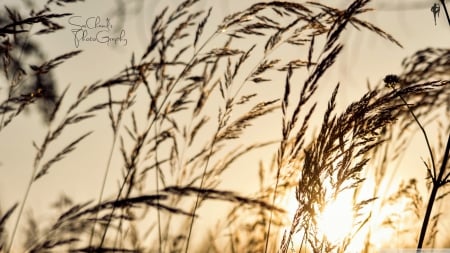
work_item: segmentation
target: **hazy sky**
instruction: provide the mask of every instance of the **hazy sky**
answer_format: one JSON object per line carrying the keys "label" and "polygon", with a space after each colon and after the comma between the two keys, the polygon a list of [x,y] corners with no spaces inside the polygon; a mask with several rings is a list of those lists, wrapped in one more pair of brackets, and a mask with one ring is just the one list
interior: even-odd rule
{"label": "hazy sky", "polygon": [[[435,1],[389,0],[376,0],[371,6],[376,10],[363,15],[364,19],[372,22],[394,36],[405,47],[401,48],[367,31],[358,31],[352,28],[345,32],[345,48],[338,62],[339,66],[326,77],[332,87],[339,81],[342,87],[339,97],[339,103],[344,104],[356,98],[365,91],[367,79],[374,84],[390,73],[399,73],[401,60],[419,49],[430,47],[450,47],[450,29],[442,9],[435,26],[430,8]],[[126,1],[88,0],[84,3],[70,4],[58,10],[72,13],[82,19],[99,16],[104,22],[108,17],[113,29],[122,30],[126,45],[122,41],[115,47],[97,43],[81,43],[78,48],[83,50],[83,53],[61,65],[55,72],[60,91],[70,84],[69,96],[73,97],[82,86],[110,77],[128,65],[132,53],[142,54],[149,40],[149,28],[156,14],[170,3],[174,6],[178,1],[149,0],[140,5],[135,1],[133,5],[126,5],[128,11],[133,12],[133,8],[137,9],[138,13],[127,15],[123,23],[114,13],[117,7],[114,3],[121,3]],[[47,218],[45,211],[62,191],[80,202],[96,197],[111,144],[111,132],[106,115],[91,121],[82,129],[73,128],[76,135],[92,129],[96,131],[90,138],[80,144],[80,148],[65,160],[59,163],[41,180],[34,185],[28,203],[28,211],[32,206],[35,217]],[[21,199],[30,176],[35,152],[31,141],[42,142],[46,130],[38,114],[34,109],[16,118],[6,129],[0,131],[0,207],[4,210]],[[33,38],[39,43],[50,58],[77,49],[71,29],[77,18],[71,21],[67,18],[60,22],[66,26],[65,30],[52,34]],[[212,21],[204,34],[212,32],[223,17],[233,12],[249,6],[258,1],[248,0],[213,1],[201,1],[197,8],[207,9],[213,4]],[[225,187],[244,191],[248,191],[247,180],[241,173],[239,177],[230,172],[222,179]],[[121,171],[113,171],[108,186],[116,190],[117,178]],[[425,171],[420,167],[415,165],[413,170],[398,173],[402,176]],[[405,160],[414,165],[421,164],[421,157],[412,156]],[[320,1],[324,3],[335,2],[335,6],[344,7],[351,1]],[[420,137],[412,142],[422,149]],[[6,89],[1,85],[0,96],[4,98]],[[18,5],[16,1],[5,1],[8,6]],[[266,89],[278,89],[281,87],[268,85]],[[427,154],[425,150],[419,149],[418,154]],[[71,140],[74,136],[67,136],[67,140]],[[121,160],[115,157],[113,163]],[[253,154],[254,160],[259,158]]]}

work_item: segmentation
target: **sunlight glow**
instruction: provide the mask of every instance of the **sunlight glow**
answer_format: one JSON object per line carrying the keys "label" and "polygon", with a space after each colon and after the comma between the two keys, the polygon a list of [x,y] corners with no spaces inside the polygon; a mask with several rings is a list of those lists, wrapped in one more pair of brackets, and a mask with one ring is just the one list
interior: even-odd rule
{"label": "sunlight glow", "polygon": [[337,199],[330,202],[324,209],[318,218],[318,226],[320,233],[321,233],[332,243],[339,243],[352,231],[353,219],[353,212],[351,195],[347,194],[341,194]]}
{"label": "sunlight glow", "polygon": [[[358,210],[357,212],[353,210],[354,206],[354,190],[345,190],[337,195],[337,199],[331,199],[331,196],[327,196],[328,202],[316,218],[318,232],[317,239],[322,240],[326,239],[330,243],[338,247],[342,246],[342,244],[347,237],[351,237],[349,243],[345,248],[346,252],[361,252],[366,246],[370,250],[377,252],[381,249],[392,247],[400,247],[403,242],[398,241],[398,234],[395,232],[401,230],[405,227],[406,216],[410,215],[404,212],[407,203],[400,202],[395,205],[388,205],[384,204],[382,208],[380,200],[376,200]],[[286,207],[287,213],[287,225],[282,232],[288,231],[296,211],[298,207],[298,203],[295,199],[295,190],[287,191],[282,204]],[[374,181],[368,177],[358,192],[357,202],[373,198]],[[292,242],[292,247],[296,252],[301,247],[308,247],[304,240],[304,232],[301,228],[293,235]],[[388,227],[385,223],[387,218],[395,219],[396,228]],[[370,216],[370,220],[361,227],[360,227],[364,220]],[[280,233],[280,240],[284,234]]]}

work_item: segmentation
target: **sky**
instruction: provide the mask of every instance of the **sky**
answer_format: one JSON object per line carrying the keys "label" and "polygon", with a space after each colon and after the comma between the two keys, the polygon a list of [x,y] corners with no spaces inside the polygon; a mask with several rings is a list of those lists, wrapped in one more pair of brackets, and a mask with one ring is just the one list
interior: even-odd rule
{"label": "sky", "polygon": [[[81,49],[83,53],[59,66],[55,73],[59,92],[70,85],[68,96],[73,98],[78,90],[83,86],[110,77],[128,65],[132,53],[141,56],[149,40],[151,23],[155,17],[166,5],[175,6],[180,1],[165,1],[161,0],[137,1],[127,5],[124,1],[87,1],[83,3],[71,4],[57,10],[73,13],[72,17],[65,18],[60,22],[66,26],[64,31],[35,38],[49,59],[72,50]],[[450,47],[450,29],[442,9],[435,26],[430,8],[435,1],[389,0],[378,0],[369,6],[376,10],[363,15],[364,19],[375,24],[394,36],[403,45],[403,49],[367,31],[348,29],[344,34],[345,47],[337,66],[326,78],[333,86],[338,82],[342,83],[338,99],[338,105],[342,106],[360,96],[365,90],[367,81],[375,85],[388,74],[400,72],[400,61],[417,50],[429,47]],[[112,135],[107,117],[103,116],[89,122],[81,129],[74,129],[74,133],[79,134],[89,130],[95,130],[94,134],[81,144],[80,148],[71,156],[57,164],[48,175],[34,185],[25,210],[42,219],[49,218],[47,211],[49,204],[63,192],[79,202],[91,199],[97,195],[110,148]],[[3,211],[22,198],[30,176],[35,152],[31,141],[42,142],[46,129],[38,113],[33,109],[17,118],[5,129],[0,132],[0,205]],[[122,40],[115,46],[94,42],[77,44],[70,29],[90,17],[99,17],[101,21],[110,24],[118,37],[122,32]],[[211,22],[205,30],[205,34],[211,33],[215,27],[226,15],[247,7],[256,2],[252,0],[242,1],[238,0],[220,1],[204,0],[195,8],[206,9],[213,5]],[[235,189],[240,192],[252,192],[254,188],[248,186],[248,180],[256,172],[243,172],[235,169],[225,174],[221,180],[224,188]],[[415,169],[397,172],[400,179],[413,175],[424,177],[423,168],[419,166],[422,156],[411,156],[404,160]],[[107,195],[115,190],[120,171],[113,171],[107,183]],[[416,154],[427,154],[420,136],[416,136],[412,142]],[[117,5],[125,8],[130,13],[123,21],[117,14]],[[262,93],[280,92],[279,86],[269,84]],[[333,1],[334,6],[344,8],[350,1]],[[6,6],[18,6],[18,1],[6,0]],[[255,137],[265,134],[263,128],[254,132]],[[117,151],[113,158],[113,164],[119,160]],[[251,159],[259,159],[259,154],[251,154]],[[64,143],[59,143],[54,147],[56,151]],[[35,6],[39,6],[42,1],[34,1]],[[1,98],[5,95],[2,83]],[[66,135],[67,140],[74,138]]]}

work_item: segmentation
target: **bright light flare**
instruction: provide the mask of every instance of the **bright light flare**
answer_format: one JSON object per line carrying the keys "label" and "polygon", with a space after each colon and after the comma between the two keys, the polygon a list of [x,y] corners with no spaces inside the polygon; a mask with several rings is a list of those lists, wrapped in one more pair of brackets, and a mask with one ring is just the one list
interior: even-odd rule
{"label": "bright light flare", "polygon": [[318,219],[318,228],[320,233],[327,238],[328,241],[334,244],[339,244],[345,237],[351,233],[353,225],[353,211],[352,200],[351,195],[345,193],[341,193],[336,200],[333,200],[329,203],[326,206],[319,216]]}
{"label": "bright light flare", "polygon": [[[366,246],[377,251],[388,244],[392,244],[392,239],[398,237],[392,228],[387,228],[382,225],[383,221],[394,213],[403,213],[406,207],[396,206],[384,206],[380,208],[380,201],[375,201],[360,209],[355,214],[354,207],[354,191],[350,190],[346,190],[337,194],[337,198],[333,200],[329,200],[321,212],[316,217],[318,233],[316,238],[320,240],[326,239],[330,243],[340,247],[347,236],[351,236],[349,244],[347,245],[346,252],[360,252]],[[283,204],[286,208],[288,212],[287,217],[288,225],[293,219],[299,204],[295,200],[295,191],[287,191]],[[357,201],[365,200],[373,198],[374,181],[369,177],[359,190],[358,194]],[[305,247],[304,243],[304,231],[302,229],[293,235],[292,242],[293,247],[297,250],[300,246]],[[370,220],[362,227],[360,227],[361,223],[371,214]],[[370,239],[366,238],[370,232]],[[285,230],[290,229],[289,224]],[[396,246],[401,245],[396,242]],[[280,239],[283,235],[284,234],[280,234]]]}

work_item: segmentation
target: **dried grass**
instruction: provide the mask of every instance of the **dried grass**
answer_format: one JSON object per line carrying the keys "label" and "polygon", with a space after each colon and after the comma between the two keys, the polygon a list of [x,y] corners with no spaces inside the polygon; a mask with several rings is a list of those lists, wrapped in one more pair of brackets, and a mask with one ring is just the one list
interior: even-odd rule
{"label": "dried grass", "polygon": [[[390,163],[404,154],[411,127],[427,118],[430,111],[450,108],[449,53],[447,49],[427,49],[419,51],[402,63],[403,73],[386,77],[385,81],[395,85],[393,90],[380,83],[341,112],[335,110],[340,83],[333,89],[323,116],[318,113],[316,96],[323,77],[333,67],[345,44],[340,38],[347,27],[366,29],[399,46],[399,42],[381,29],[358,17],[372,9],[367,7],[369,0],[355,0],[343,11],[314,2],[305,4],[275,1],[255,4],[226,18],[208,38],[204,33],[213,10],[194,11],[197,0],[185,0],[173,10],[165,7],[151,24],[151,39],[141,56],[132,55],[129,65],[112,78],[82,87],[73,103],[67,104],[68,87],[58,96],[52,97],[52,108],[47,116],[48,130],[41,144],[33,143],[36,149],[32,175],[22,200],[0,217],[0,250],[11,252],[29,194],[35,181],[42,180],[64,157],[76,155],[76,150],[92,132],[83,132],[52,154],[51,147],[75,127],[103,114],[109,118],[112,140],[96,200],[78,204],[65,201],[60,205],[64,210],[49,226],[42,228],[29,217],[27,252],[192,252],[191,242],[200,230],[194,228],[202,205],[212,200],[227,202],[232,206],[222,226],[207,234],[216,240],[226,230],[230,244],[223,249],[234,252],[293,252],[293,236],[298,233],[304,236],[298,251],[325,252],[345,252],[356,234],[366,227],[376,210],[364,211],[381,196],[377,187],[372,198],[357,199],[370,163],[376,163],[377,169],[372,173],[378,186],[384,179]],[[64,27],[56,22],[69,13],[55,14],[51,12],[52,5],[64,5],[75,1],[50,1],[41,9],[24,18],[17,12],[7,8],[9,20],[0,27],[3,71],[9,85],[6,99],[0,103],[1,131],[30,105],[50,97],[45,86],[22,93],[26,78],[52,74],[58,66],[82,51],[73,51],[24,69],[26,59],[16,57],[14,51],[21,47],[32,25],[39,24],[45,27],[35,35],[57,32]],[[317,216],[327,204],[345,191],[354,191],[354,208],[356,218],[353,230],[338,245],[318,236]],[[254,194],[247,196],[236,191],[221,189],[220,179],[239,160],[263,148],[275,149],[270,166],[258,160],[260,189]],[[240,141],[253,128],[261,127],[257,122],[275,113],[281,115],[279,139],[244,143]],[[448,151],[439,158],[432,156],[445,149],[443,144],[431,154],[431,164],[426,164],[433,184],[441,186],[448,183],[450,175],[446,170]],[[246,86],[278,82],[272,75],[273,70],[285,76],[282,96],[269,99],[261,98],[258,90],[247,91]],[[386,198],[386,204],[407,197],[412,200],[414,214],[419,218],[422,203],[414,180],[405,185],[401,185],[396,195]],[[122,175],[114,197],[104,197],[106,183],[109,179],[113,153],[119,151]],[[296,193],[297,208],[294,218],[286,223],[284,207],[278,205],[279,196],[293,189]],[[279,59],[272,54],[283,45],[289,45],[305,52],[305,59]],[[18,217],[10,236],[5,229],[5,224],[18,208]],[[437,237],[439,213],[432,217],[431,239]],[[261,43],[244,47],[236,45],[256,37]],[[143,114],[135,105],[138,98],[149,106]],[[322,117],[321,125],[315,133],[311,121],[318,116]],[[294,81],[297,73],[307,70],[307,75],[302,82]],[[103,100],[90,105],[89,99],[98,95],[106,95]],[[208,246],[211,251],[223,250],[212,239]],[[148,222],[149,231],[142,231],[138,224]],[[370,251],[370,230],[366,249]],[[284,235],[281,242],[274,238],[280,234]],[[437,170],[436,160],[444,164]],[[442,201],[447,194],[441,194],[437,200]]]}

